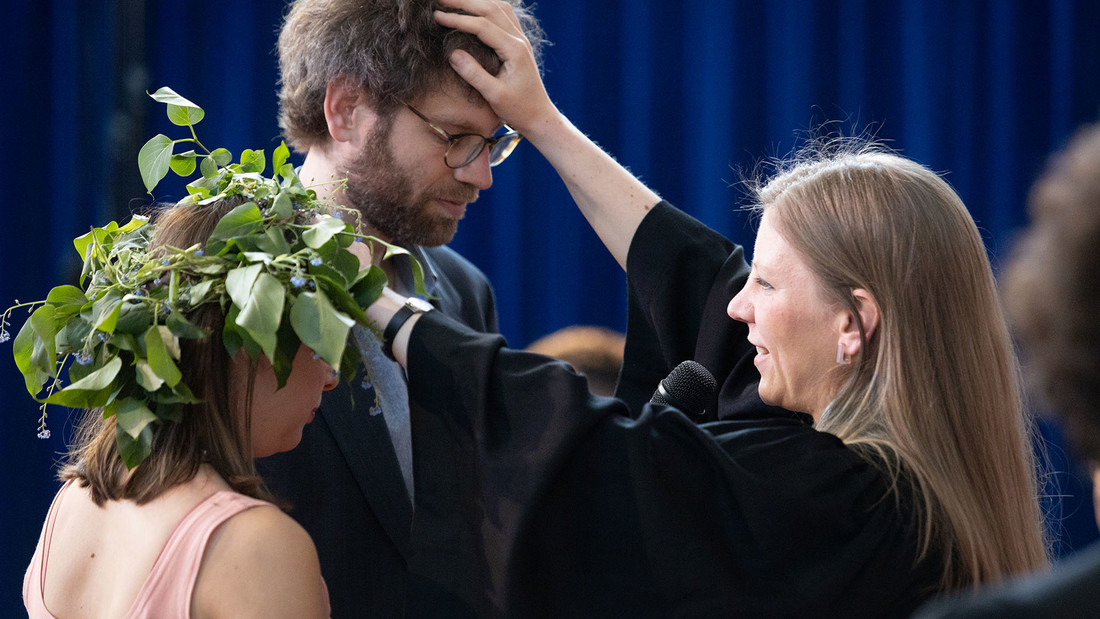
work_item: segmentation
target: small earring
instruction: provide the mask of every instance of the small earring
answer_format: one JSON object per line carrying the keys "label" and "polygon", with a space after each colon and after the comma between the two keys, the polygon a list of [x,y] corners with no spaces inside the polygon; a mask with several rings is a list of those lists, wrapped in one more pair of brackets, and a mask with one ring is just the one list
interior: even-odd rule
{"label": "small earring", "polygon": [[843,350],[843,345],[838,343],[837,356],[836,360],[838,364],[843,365],[847,365],[851,363],[851,357]]}

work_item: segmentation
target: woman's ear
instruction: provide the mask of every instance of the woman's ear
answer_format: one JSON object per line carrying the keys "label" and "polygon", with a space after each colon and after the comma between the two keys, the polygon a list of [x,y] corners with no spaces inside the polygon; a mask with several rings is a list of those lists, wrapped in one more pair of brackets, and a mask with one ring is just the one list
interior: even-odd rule
{"label": "woman's ear", "polygon": [[[366,97],[361,88],[354,85],[350,79],[339,77],[329,82],[327,87],[323,107],[329,134],[337,142],[351,142],[362,133],[362,124],[373,119],[373,109],[365,105]],[[367,116],[363,115],[365,111],[371,112]]]}
{"label": "woman's ear", "polygon": [[844,359],[850,359],[861,352],[863,343],[860,337],[860,325],[862,325],[864,336],[869,341],[877,329],[881,317],[877,303],[871,294],[866,289],[858,288],[851,291],[858,314],[853,314],[849,311],[844,312],[840,328],[840,336],[838,344],[838,363],[845,363]]}

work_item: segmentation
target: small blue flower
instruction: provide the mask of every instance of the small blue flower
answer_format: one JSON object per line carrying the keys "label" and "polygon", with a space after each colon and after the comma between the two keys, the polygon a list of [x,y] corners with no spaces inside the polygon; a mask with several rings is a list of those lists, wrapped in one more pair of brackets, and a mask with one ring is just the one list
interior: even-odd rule
{"label": "small blue flower", "polygon": [[361,388],[365,390],[369,390],[373,388],[373,384],[370,382],[366,380],[364,380],[361,384]]}
{"label": "small blue flower", "polygon": [[108,336],[106,333],[100,332],[97,335],[101,341],[105,342],[108,340]]}
{"label": "small blue flower", "polygon": [[376,416],[382,412],[381,408],[377,406],[372,406],[368,411],[371,416]]}
{"label": "small blue flower", "polygon": [[205,254],[203,249],[199,249],[195,250],[194,255],[197,257],[201,257]]}
{"label": "small blue flower", "polygon": [[170,260],[168,258],[164,258],[161,262],[162,265],[167,266],[170,264]]}
{"label": "small blue flower", "polygon": [[10,334],[6,331],[0,331],[0,343],[4,343],[9,341],[11,338],[10,339]]}
{"label": "small blue flower", "polygon": [[294,286],[299,288],[305,285],[307,280],[303,277],[299,275],[295,275],[290,279],[290,283]]}
{"label": "small blue flower", "polygon": [[80,365],[87,365],[93,361],[93,357],[88,351],[84,351],[76,356],[76,362]]}
{"label": "small blue flower", "polygon": [[50,438],[51,434],[49,429],[44,429],[38,432],[37,437],[44,440]]}
{"label": "small blue flower", "polygon": [[310,264],[314,266],[320,266],[323,262],[323,260],[319,257],[315,257],[310,260]]}

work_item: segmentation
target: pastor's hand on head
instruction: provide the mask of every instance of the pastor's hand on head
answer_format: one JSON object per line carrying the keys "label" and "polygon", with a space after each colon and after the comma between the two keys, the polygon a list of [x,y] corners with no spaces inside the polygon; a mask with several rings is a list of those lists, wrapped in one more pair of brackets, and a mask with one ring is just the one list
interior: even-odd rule
{"label": "pastor's hand on head", "polygon": [[496,52],[503,64],[496,77],[488,72],[469,54],[461,49],[453,52],[450,59],[452,66],[459,75],[479,92],[503,121],[526,137],[537,131],[539,125],[557,116],[558,112],[546,93],[532,49],[510,4],[499,0],[440,0],[441,6],[467,11],[470,15],[435,10],[435,20],[442,25],[473,34]]}

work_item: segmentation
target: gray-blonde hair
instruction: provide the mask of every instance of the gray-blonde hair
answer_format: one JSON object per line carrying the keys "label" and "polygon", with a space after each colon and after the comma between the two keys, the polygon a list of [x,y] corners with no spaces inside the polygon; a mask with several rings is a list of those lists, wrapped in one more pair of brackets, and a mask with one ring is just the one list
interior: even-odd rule
{"label": "gray-blonde hair", "polygon": [[804,258],[828,297],[859,316],[852,293],[857,287],[868,291],[879,307],[879,324],[869,338],[861,329],[862,351],[850,366],[838,366],[842,385],[816,426],[850,444],[875,452],[895,481],[894,489],[911,489],[913,496],[894,497],[914,507],[923,556],[932,547],[944,557],[943,587],[955,588],[1004,578],[1047,565],[1036,479],[1037,469],[1030,443],[1034,428],[1020,401],[1019,370],[986,251],[977,228],[961,199],[943,179],[924,166],[867,143],[839,141],[804,154],[756,191],[758,203],[784,239]]}

